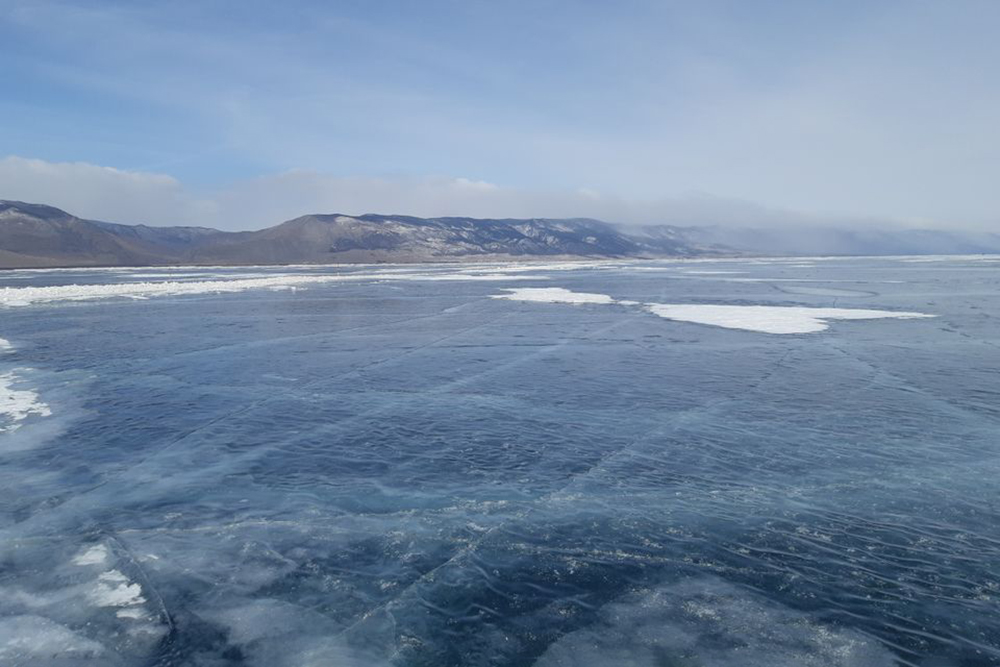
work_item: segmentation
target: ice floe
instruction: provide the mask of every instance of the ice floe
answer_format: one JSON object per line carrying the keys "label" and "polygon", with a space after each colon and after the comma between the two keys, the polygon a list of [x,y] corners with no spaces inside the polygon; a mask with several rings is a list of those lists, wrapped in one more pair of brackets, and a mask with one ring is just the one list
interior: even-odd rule
{"label": "ice floe", "polygon": [[789,334],[819,332],[828,328],[827,320],[833,319],[846,320],[864,320],[886,318],[904,319],[934,317],[923,313],[860,309],[799,307],[791,306],[763,306],[692,304],[660,304],[650,303],[645,306],[650,312],[667,319],[727,328],[775,334]]}
{"label": "ice floe", "polygon": [[505,290],[509,294],[493,295],[492,298],[534,302],[580,304],[612,304],[616,303],[612,297],[603,294],[575,292],[564,288],[513,288]]}
{"label": "ice floe", "polygon": [[41,417],[46,417],[52,414],[49,406],[40,401],[38,394],[34,390],[24,389],[15,389],[14,386],[22,381],[15,371],[10,371],[5,373],[0,373],[0,433],[12,432],[20,428],[22,421],[33,415]]}

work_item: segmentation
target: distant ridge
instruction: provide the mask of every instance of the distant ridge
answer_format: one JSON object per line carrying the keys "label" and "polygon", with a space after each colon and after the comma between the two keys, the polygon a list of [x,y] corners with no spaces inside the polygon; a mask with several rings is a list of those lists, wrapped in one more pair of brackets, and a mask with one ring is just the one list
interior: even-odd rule
{"label": "distant ridge", "polygon": [[306,215],[262,230],[249,232],[228,232],[198,227],[159,227],[123,225],[82,219],[54,207],[0,200],[0,268],[18,268],[70,266],[147,266],[181,264],[272,264],[453,261],[483,259],[529,259],[533,257],[576,257],[609,258],[679,256],[689,257],[730,252],[728,248],[687,240],[679,229],[662,227],[653,235],[637,237],[624,233],[618,226],[592,219],[479,219],[458,217],[422,218],[399,215]]}
{"label": "distant ridge", "polygon": [[918,230],[807,228],[761,229],[659,225],[624,226],[587,218],[559,219],[481,219],[462,217],[421,218],[403,215],[305,215],[259,231],[227,232],[202,227],[127,225],[81,219],[53,206],[0,200],[0,269],[49,267],[283,264],[519,260],[538,258],[652,258],[736,255],[867,255],[1000,253],[1000,235]]}

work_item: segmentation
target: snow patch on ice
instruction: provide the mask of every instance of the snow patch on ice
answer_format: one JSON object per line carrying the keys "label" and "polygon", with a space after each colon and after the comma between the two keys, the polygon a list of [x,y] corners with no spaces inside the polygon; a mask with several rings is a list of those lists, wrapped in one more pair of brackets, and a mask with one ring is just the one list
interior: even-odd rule
{"label": "snow patch on ice", "polygon": [[496,273],[529,272],[544,271],[569,271],[587,269],[599,269],[617,266],[616,262],[600,261],[568,261],[552,263],[513,263],[485,264],[459,269],[463,273],[479,273],[485,271]]}
{"label": "snow patch on ice", "polygon": [[533,302],[579,304],[612,304],[616,303],[612,297],[603,294],[575,292],[564,288],[513,288],[504,290],[509,294],[493,295],[491,298]]}
{"label": "snow patch on ice", "polygon": [[157,296],[173,296],[214,293],[229,293],[255,289],[285,290],[303,286],[339,282],[416,281],[508,281],[545,279],[544,276],[448,273],[442,274],[413,272],[408,274],[390,273],[369,273],[310,275],[280,275],[268,277],[225,280],[144,282],[81,285],[77,284],[34,287],[0,287],[0,306],[26,306],[39,303],[88,300],[110,298],[127,298],[140,299]]}
{"label": "snow patch on ice", "polygon": [[862,320],[886,318],[908,319],[934,317],[923,313],[860,309],[824,308],[777,306],[710,305],[706,304],[665,304],[649,303],[645,306],[650,312],[667,319],[728,328],[775,334],[789,334],[819,332],[828,328],[827,320],[833,319],[850,320]]}
{"label": "snow patch on ice", "polygon": [[[14,389],[14,385],[22,381],[14,370],[0,374],[0,433],[17,431],[21,426],[20,422],[33,415],[46,418],[52,414],[51,410],[48,405],[40,401],[38,394],[32,390],[22,390]],[[2,422],[8,422],[5,426]]]}
{"label": "snow patch on ice", "polygon": [[617,300],[608,295],[576,292],[563,288],[553,287],[549,288],[506,288],[507,294],[492,295],[491,298],[545,303],[592,304],[630,306],[640,306],[664,319],[774,334],[810,333],[828,329],[827,320],[835,319],[850,320],[862,320],[888,318],[905,319],[935,317],[925,313],[863,309],[822,308],[791,306],[756,306],[736,305],[640,303],[629,300]]}
{"label": "snow patch on ice", "polygon": [[449,273],[445,274],[399,274],[383,277],[379,279],[398,280],[437,281],[513,281],[546,279],[546,276],[537,276],[509,275],[497,273],[478,274],[468,273]]}
{"label": "snow patch on ice", "polygon": [[142,593],[142,587],[136,583],[132,583],[130,579],[117,570],[111,570],[100,575],[90,594],[90,598],[97,606],[108,607],[130,607],[144,604],[146,600]]}
{"label": "snow patch on ice", "polygon": [[683,270],[682,272],[687,274],[698,275],[712,275],[733,274],[746,273],[740,271],[718,270]]}
{"label": "snow patch on ice", "polygon": [[74,564],[82,566],[105,564],[109,555],[109,551],[105,545],[99,544],[82,551],[71,560]]}

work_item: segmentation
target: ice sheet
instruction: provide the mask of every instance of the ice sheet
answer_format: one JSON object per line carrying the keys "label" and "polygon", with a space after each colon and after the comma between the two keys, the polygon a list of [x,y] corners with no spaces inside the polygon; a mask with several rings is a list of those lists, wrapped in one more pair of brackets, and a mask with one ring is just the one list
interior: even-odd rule
{"label": "ice sheet", "polygon": [[[1000,462],[996,455],[999,356],[994,315],[1000,310],[995,276],[959,267],[851,259],[821,265],[811,287],[878,291],[863,303],[882,313],[936,313],[940,320],[829,323],[834,334],[776,336],[667,321],[646,306],[846,306],[827,294],[788,295],[758,284],[681,277],[680,271],[586,269],[548,274],[549,282],[418,282],[459,268],[391,267],[392,283],[382,267],[351,268],[363,281],[313,288],[313,295],[347,295],[344,299],[277,298],[265,291],[107,307],[103,304],[0,310],[0,332],[18,348],[0,359],[0,373],[17,370],[16,390],[32,390],[53,409],[51,418],[28,417],[19,431],[0,440],[0,663],[35,665],[398,665],[706,665],[765,667],[1000,664],[998,596]],[[45,274],[20,285],[135,282],[116,274]],[[734,262],[691,266],[773,276],[781,271]],[[274,270],[270,277],[331,275],[330,269]],[[524,288],[545,289],[531,303],[503,300]]]}

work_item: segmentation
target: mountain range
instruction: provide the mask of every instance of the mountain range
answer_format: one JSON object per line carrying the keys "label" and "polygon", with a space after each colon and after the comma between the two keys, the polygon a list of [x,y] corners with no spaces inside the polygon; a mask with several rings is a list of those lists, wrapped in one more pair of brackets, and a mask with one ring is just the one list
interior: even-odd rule
{"label": "mountain range", "polygon": [[0,200],[0,268],[23,268],[109,266],[208,265],[454,261],[577,257],[600,258],[686,257],[730,255],[1000,253],[1000,235],[919,230],[759,229],[660,225],[626,226],[590,219],[480,219],[461,217],[423,218],[399,215],[306,215],[258,231],[228,232],[203,227],[128,225],[82,219],[52,206]]}

